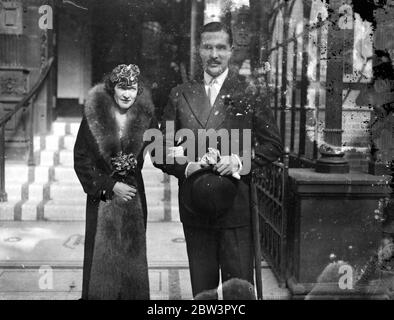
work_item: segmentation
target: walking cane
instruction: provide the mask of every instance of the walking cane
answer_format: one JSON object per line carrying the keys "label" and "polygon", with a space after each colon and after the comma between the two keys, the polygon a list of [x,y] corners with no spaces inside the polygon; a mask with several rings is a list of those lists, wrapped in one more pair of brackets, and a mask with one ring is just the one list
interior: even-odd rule
{"label": "walking cane", "polygon": [[261,262],[262,258],[261,254],[260,239],[259,217],[256,187],[253,182],[253,178],[251,178],[250,183],[251,208],[252,212],[251,211],[252,217],[252,228],[254,247],[254,254],[255,274],[257,297],[258,300],[263,300],[263,287],[261,269]]}

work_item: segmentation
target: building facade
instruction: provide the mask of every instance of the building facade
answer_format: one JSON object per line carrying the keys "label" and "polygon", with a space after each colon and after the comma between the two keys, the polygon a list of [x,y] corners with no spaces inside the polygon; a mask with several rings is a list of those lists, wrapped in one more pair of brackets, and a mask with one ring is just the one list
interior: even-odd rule
{"label": "building facade", "polygon": [[[379,238],[381,227],[374,217],[380,199],[387,196],[385,176],[390,174],[389,165],[394,157],[394,127],[392,107],[388,102],[385,116],[378,115],[373,102],[360,98],[373,87],[376,50],[394,55],[394,1],[308,0],[148,0],[77,0],[67,1],[35,0],[0,0],[0,201],[4,201],[4,160],[15,160],[34,165],[35,137],[51,133],[53,120],[72,118],[78,124],[89,88],[120,63],[137,63],[141,68],[144,82],[151,90],[159,120],[171,88],[196,76],[201,72],[198,54],[198,30],[205,22],[222,21],[232,26],[234,46],[231,68],[257,84],[262,93],[268,96],[285,145],[289,152],[277,163],[257,172],[255,182],[259,195],[258,200],[263,253],[283,282],[292,287],[296,295],[300,282],[306,289],[299,294],[306,294],[333,252],[339,257],[345,257],[359,262],[365,260]],[[32,217],[39,219],[45,217],[41,203],[33,209]],[[322,160],[327,164],[327,171],[316,173],[314,169]],[[16,221],[25,215],[13,207],[11,215]],[[340,174],[332,175],[327,172],[340,163]],[[50,198],[42,185],[38,194]]]}

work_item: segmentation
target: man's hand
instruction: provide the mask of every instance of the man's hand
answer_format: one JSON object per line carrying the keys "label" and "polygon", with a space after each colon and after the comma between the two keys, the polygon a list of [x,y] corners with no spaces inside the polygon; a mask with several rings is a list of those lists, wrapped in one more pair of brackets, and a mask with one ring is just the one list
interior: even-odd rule
{"label": "man's hand", "polygon": [[137,190],[133,187],[121,182],[117,182],[114,186],[113,190],[114,194],[124,201],[129,201],[133,198],[135,197]]}
{"label": "man's hand", "polygon": [[232,156],[221,156],[221,160],[220,161],[214,168],[214,170],[218,172],[219,174],[223,176],[228,175],[232,175],[237,172],[238,172],[239,168],[239,162],[236,156],[234,155],[230,155]]}

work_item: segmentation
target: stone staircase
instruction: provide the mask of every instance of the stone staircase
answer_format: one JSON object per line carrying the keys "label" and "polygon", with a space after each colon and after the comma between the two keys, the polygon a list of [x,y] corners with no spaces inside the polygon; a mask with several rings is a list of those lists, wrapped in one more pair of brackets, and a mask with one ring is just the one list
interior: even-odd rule
{"label": "stone staircase", "polygon": [[[76,120],[58,120],[53,123],[52,133],[46,136],[35,136],[35,152],[36,166],[30,167],[24,163],[6,162],[6,171],[5,176],[8,201],[0,204],[0,220],[32,221],[36,220],[55,221],[85,221],[85,208],[86,196],[78,180],[73,168],[73,149],[80,122]],[[148,155],[144,162],[143,174],[145,185],[148,209],[148,221],[179,221],[177,192],[178,188],[176,179],[166,175],[152,165]]]}

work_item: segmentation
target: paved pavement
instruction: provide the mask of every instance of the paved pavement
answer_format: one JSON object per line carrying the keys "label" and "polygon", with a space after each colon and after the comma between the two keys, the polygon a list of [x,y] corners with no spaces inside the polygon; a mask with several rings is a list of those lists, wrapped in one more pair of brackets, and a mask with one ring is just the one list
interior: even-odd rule
{"label": "paved pavement", "polygon": [[[81,293],[84,222],[30,222],[0,221],[0,299],[79,299]],[[151,299],[171,300],[184,299],[192,299],[186,251],[181,222],[149,222],[147,232],[147,244]],[[269,267],[264,262],[262,268],[264,295],[264,299],[288,299],[288,290],[279,287],[275,278]]]}

